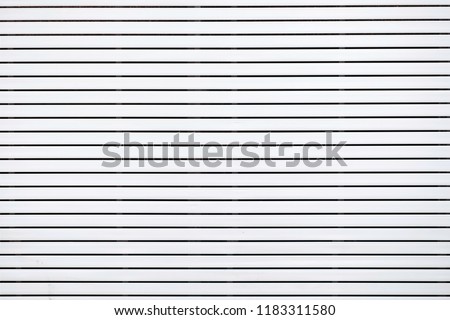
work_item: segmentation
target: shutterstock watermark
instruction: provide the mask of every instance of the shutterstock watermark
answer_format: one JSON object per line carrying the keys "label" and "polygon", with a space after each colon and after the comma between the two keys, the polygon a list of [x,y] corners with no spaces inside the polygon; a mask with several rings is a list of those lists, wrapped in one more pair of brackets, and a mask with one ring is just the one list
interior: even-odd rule
{"label": "shutterstock watermark", "polygon": [[107,159],[102,162],[103,167],[112,168],[120,166],[130,167],[132,161],[137,161],[139,167],[151,166],[159,168],[168,166],[173,163],[177,167],[199,167],[203,165],[214,169],[221,166],[231,167],[235,161],[239,161],[239,166],[250,168],[263,164],[269,167],[295,167],[304,165],[308,167],[331,166],[335,162],[341,166],[348,166],[339,153],[345,145],[346,141],[333,142],[332,132],[325,132],[325,144],[313,141],[300,144],[296,144],[292,142],[274,142],[270,133],[262,135],[260,141],[239,142],[235,141],[225,144],[213,141],[200,143],[196,138],[195,133],[183,134],[178,133],[173,136],[172,141],[159,143],[149,142],[144,144],[133,140],[130,133],[124,133],[123,141],[109,141],[102,146],[103,153]]}

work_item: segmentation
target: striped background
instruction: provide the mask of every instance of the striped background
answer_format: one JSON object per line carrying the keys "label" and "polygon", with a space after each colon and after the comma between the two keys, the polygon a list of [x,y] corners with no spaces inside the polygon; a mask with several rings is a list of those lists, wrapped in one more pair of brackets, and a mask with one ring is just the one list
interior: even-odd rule
{"label": "striped background", "polygon": [[[260,297],[450,297],[450,81],[450,0],[397,0],[165,0],[1,0],[0,5],[0,298],[35,297]],[[348,166],[342,167],[333,159],[330,166],[288,168],[284,163],[293,153],[274,159],[278,166],[243,167],[239,163],[243,156],[237,147],[228,167],[176,166],[172,158],[166,168],[138,167],[137,150],[132,150],[129,167],[104,168],[102,145],[109,141],[123,142],[123,133],[130,132],[133,142],[157,144],[157,152],[179,132],[185,141],[192,132],[201,145],[212,141],[236,146],[250,142],[260,142],[270,131],[273,143],[292,142],[298,147],[312,141],[327,144],[325,132],[333,132],[333,142],[348,141],[341,153]],[[324,158],[323,150],[311,152],[313,157]],[[202,157],[197,145],[194,158]],[[182,146],[181,157],[190,157]],[[264,157],[262,147],[255,150]]]}

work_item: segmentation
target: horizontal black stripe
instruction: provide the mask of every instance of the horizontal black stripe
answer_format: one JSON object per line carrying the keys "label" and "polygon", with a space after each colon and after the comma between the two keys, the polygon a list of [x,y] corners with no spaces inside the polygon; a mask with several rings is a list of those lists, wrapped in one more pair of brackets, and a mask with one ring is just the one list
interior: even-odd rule
{"label": "horizontal black stripe", "polygon": [[164,188],[187,188],[191,189],[204,188],[229,188],[233,189],[240,188],[418,188],[416,187],[425,188],[433,188],[450,187],[450,185],[381,185],[377,184],[371,185],[346,185],[342,184],[336,185],[267,185],[239,185],[235,184],[231,185],[174,185],[176,184],[168,185],[98,185],[92,184],[94,185],[6,185],[8,186],[0,185],[0,189],[5,188],[9,189],[20,188],[155,188],[159,189]]}
{"label": "horizontal black stripe", "polygon": [[[376,147],[392,147],[396,146],[415,147],[450,146],[450,144],[442,143],[424,143],[420,144],[414,143],[403,143],[381,144],[374,143],[372,144],[354,144],[346,143],[345,147],[365,146]],[[0,148],[3,147],[71,147],[100,147],[106,145],[112,145],[107,143],[103,144],[16,144],[0,144]],[[118,143],[113,145],[119,147],[130,146],[145,146],[160,147],[164,146],[173,147],[202,147],[209,146],[206,144],[187,144],[189,143],[183,144],[170,143],[170,145],[158,143],[152,144],[150,143],[134,144],[133,143],[127,144]],[[215,144],[215,146],[220,146],[224,147],[229,146],[238,147],[242,146],[255,147],[279,147],[281,144],[267,144],[263,143],[259,144],[235,144],[231,143],[229,144]],[[299,144],[293,143],[288,146],[296,147],[299,146],[305,146],[308,144]],[[319,144],[322,146],[338,146],[338,144]]]}
{"label": "horizontal black stripe", "polygon": [[119,239],[111,240],[26,240],[23,239],[19,240],[0,240],[0,243],[72,243],[113,243],[117,242],[134,243],[331,243],[337,242],[342,243],[448,243],[450,240],[343,240],[339,239],[327,240],[235,240],[231,239],[225,240],[128,240],[117,240]]}
{"label": "horizontal black stripe", "polygon": [[258,199],[236,198],[213,199],[199,198],[189,198],[181,199],[179,198],[175,199],[171,198],[163,199],[136,199],[122,198],[100,199],[80,199],[76,198],[58,199],[48,199],[44,198],[30,199],[25,199],[12,198],[8,199],[0,199],[0,202],[64,202],[68,201],[73,202],[106,202],[110,201],[115,202],[115,201],[128,202],[189,202],[193,201],[198,202],[309,202],[313,201],[322,202],[338,202],[336,201],[345,202],[359,202],[363,201],[378,202],[390,202],[394,201],[403,202],[416,202],[420,201],[427,202],[437,202],[450,201],[450,199],[444,199],[440,198],[432,199],[426,198],[422,199],[418,198],[405,199],[399,198],[398,199],[392,198],[387,199],[373,198],[360,199],[346,198],[331,198],[325,199],[321,198],[297,199],[283,199],[273,198],[275,199],[265,198]]}
{"label": "horizontal black stripe", "polygon": [[450,270],[448,267],[131,267],[127,266],[123,267],[24,267],[18,266],[16,267],[0,267],[0,270]]}
{"label": "horizontal black stripe", "polygon": [[29,37],[42,36],[85,36],[154,36],[201,36],[205,37],[210,36],[230,36],[234,37],[245,36],[355,36],[364,35],[368,36],[373,35],[384,35],[382,36],[399,35],[450,35],[450,33],[444,32],[383,32],[379,33],[369,32],[359,32],[325,33],[324,32],[318,33],[300,33],[295,33],[4,33],[0,33],[0,37],[20,37],[25,36]]}
{"label": "horizontal black stripe", "polygon": [[392,225],[390,226],[320,226],[126,226],[122,225],[110,226],[42,226],[19,226],[0,226],[0,229],[445,229],[450,228],[450,226],[399,226]]}
{"label": "horizontal black stripe", "polygon": [[37,23],[50,22],[58,23],[65,22],[192,22],[196,23],[201,22],[273,22],[350,22],[354,21],[361,22],[372,22],[379,21],[383,22],[388,21],[439,21],[450,21],[450,19],[438,18],[397,18],[375,18],[371,19],[22,19],[0,20],[1,23],[22,22],[33,22]]}
{"label": "horizontal black stripe", "polygon": [[370,78],[389,77],[446,77],[450,76],[450,74],[368,74],[364,75],[344,74],[305,75],[196,75],[139,75],[135,74],[133,75],[129,74],[101,75],[51,75],[47,74],[45,75],[0,75],[0,78],[118,78],[116,77],[125,78],[318,78],[335,77],[362,78],[366,77]]}
{"label": "horizontal black stripe", "polygon": [[200,158],[138,158],[126,158],[122,157],[118,158],[112,157],[106,157],[100,158],[96,157],[86,158],[78,158],[74,157],[70,158],[58,158],[54,157],[50,158],[35,158],[13,157],[5,157],[0,159],[1,160],[28,161],[71,161],[75,160],[80,161],[109,160],[145,161],[152,160],[157,161],[161,161],[165,160],[170,161],[190,161],[188,160],[197,161],[211,161],[215,160],[232,161],[266,161],[264,160],[281,161],[306,160],[328,160],[332,161],[355,160],[365,161],[370,160],[391,160],[395,161],[404,160],[450,160],[450,157],[364,157],[366,158],[358,157],[333,158],[317,157],[298,158],[288,157],[283,158],[275,157],[263,157],[259,158],[247,157],[225,158],[212,157]]}
{"label": "horizontal black stripe", "polygon": [[116,63],[125,64],[334,64],[338,63],[355,64],[361,63],[368,64],[380,63],[395,64],[412,63],[410,64],[425,63],[449,63],[449,60],[289,60],[282,60],[284,61],[276,60],[271,61],[269,60],[240,60],[230,61],[218,60],[214,61],[204,60],[197,61],[191,60],[181,61],[177,60],[169,61],[132,61],[128,60],[122,61],[107,61],[104,60],[100,61],[0,61],[0,64],[118,64]]}
{"label": "horizontal black stripe", "polygon": [[81,89],[0,89],[0,92],[119,92],[117,91],[124,92],[317,92],[338,91],[336,92],[345,91],[388,91],[449,91],[450,88],[341,88],[299,89],[283,88],[247,89],[249,88],[241,89],[228,88],[224,89],[208,89],[204,88],[200,89],[125,89],[121,88],[109,89],[88,89],[85,88]]}
{"label": "horizontal black stripe", "polygon": [[228,281],[167,281],[135,281],[131,280],[113,281],[89,281],[83,280],[73,281],[61,280],[57,281],[53,280],[46,281],[28,280],[19,280],[15,281],[0,281],[0,283],[16,284],[23,283],[31,284],[42,283],[71,283],[102,284],[106,283],[115,284],[135,283],[144,284],[170,284],[174,283],[183,284],[193,283],[196,284],[215,284],[230,283],[263,284],[295,284],[318,283],[343,283],[347,284],[366,283],[402,284],[441,284],[450,283],[450,281],[381,281],[383,280],[375,281],[347,281],[343,280],[313,281],[252,281],[236,281],[232,280]]}
{"label": "horizontal black stripe", "polygon": [[243,254],[237,253],[167,253],[163,254],[159,253],[16,253],[12,254],[0,254],[0,256],[313,256],[311,257],[320,256],[395,256],[412,256],[410,257],[422,256],[426,257],[431,256],[450,256],[450,253],[241,253]]}
{"label": "horizontal black stripe", "polygon": [[117,105],[134,105],[136,106],[141,105],[150,106],[155,105],[160,106],[164,105],[189,106],[199,106],[204,105],[208,106],[229,105],[233,106],[244,105],[259,106],[270,105],[268,106],[281,105],[307,106],[314,105],[340,105],[338,106],[347,105],[449,105],[450,102],[435,102],[423,101],[421,102],[307,102],[267,102],[263,103],[247,102],[223,102],[219,103],[215,102],[203,102],[181,103],[176,103],[172,102],[166,103],[145,102],[133,103],[111,102],[91,103],[71,103],[67,102],[47,103],[41,102],[43,103],[0,103],[0,106],[7,106],[18,105],[22,106],[27,105],[37,105],[41,106],[48,105],[90,105],[106,105],[110,106]]}
{"label": "horizontal black stripe", "polygon": [[362,5],[322,5],[317,5],[197,5],[127,5],[110,6],[104,5],[86,5],[78,6],[64,5],[60,6],[54,5],[32,5],[0,6],[0,9],[17,8],[34,8],[38,9],[45,8],[74,8],[78,9],[93,8],[129,8],[133,9],[146,8],[192,8],[196,9],[209,8],[260,8],[422,8],[445,7],[450,7],[450,5],[434,4],[410,5],[380,5],[376,4]]}
{"label": "horizontal black stripe", "polygon": [[276,130],[268,129],[266,130],[0,130],[0,133],[235,133],[284,133],[315,133],[338,132],[366,133],[385,132],[435,132],[437,133],[450,132],[450,130],[332,130],[334,129],[326,130]]}
{"label": "horizontal black stripe", "polygon": [[[450,116],[410,116],[406,115],[396,116],[374,116],[370,115],[364,116],[350,116],[346,115],[340,116],[125,116],[120,115],[116,116],[14,116],[0,117],[0,119],[51,119],[49,120],[58,119],[198,119],[270,119],[439,119],[450,118]],[[6,89],[1,91],[11,91]]]}
{"label": "horizontal black stripe", "polygon": [[[390,46],[386,47],[380,46],[368,46],[364,47],[360,46],[325,47],[295,47],[290,46],[286,47],[1,47],[0,50],[19,50],[23,51],[42,50],[234,50],[306,50],[362,50],[366,49],[377,50],[383,50],[402,49],[406,50],[411,49],[419,49],[423,50],[436,49],[450,49],[450,46]],[[40,22],[38,21],[30,21],[33,22]]]}
{"label": "horizontal black stripe", "polygon": [[0,297],[55,297],[53,298],[60,297],[156,297],[196,297],[200,298],[215,297],[225,297],[229,298],[238,297],[249,297],[247,298],[256,297],[301,297],[324,297],[322,298],[331,297],[355,297],[353,298],[362,297],[370,297],[374,298],[378,297],[393,298],[397,297],[400,298],[414,297],[421,298],[431,297],[440,298],[450,297],[450,295],[440,294],[341,294],[337,293],[333,294],[236,294],[228,293],[226,294],[0,294]]}
{"label": "horizontal black stripe", "polygon": [[36,216],[49,215],[121,215],[126,215],[149,216],[156,215],[171,216],[175,215],[204,216],[213,216],[217,215],[226,216],[232,215],[235,216],[256,215],[269,216],[274,215],[278,216],[282,215],[297,216],[303,216],[312,215],[316,216],[331,215],[333,216],[338,215],[362,215],[366,216],[377,215],[415,215],[413,216],[422,215],[426,216],[433,215],[441,215],[445,216],[450,215],[450,212],[320,212],[316,213],[300,212],[288,213],[290,212],[275,212],[271,213],[263,212],[227,212],[223,213],[219,212],[216,213],[212,212],[203,213],[199,212],[156,212],[153,213],[137,212],[73,212],[40,213],[22,212],[8,213],[0,212],[0,215],[19,215],[17,216],[26,215]]}
{"label": "horizontal black stripe", "polygon": [[297,174],[439,174],[448,174],[450,171],[321,171],[317,172],[305,171],[282,171],[278,172],[272,171],[254,171],[250,172],[238,171],[183,171],[178,172],[176,171],[155,171],[151,172],[147,171],[142,172],[136,171],[115,171],[111,172],[99,171],[61,171],[57,172],[53,171],[20,171],[16,172],[12,171],[0,171],[0,174],[15,174],[19,175],[28,174],[100,174],[144,174],[142,175],[151,174],[185,174],[189,175],[204,174],[239,174],[243,175],[250,174],[290,174],[288,175]]}

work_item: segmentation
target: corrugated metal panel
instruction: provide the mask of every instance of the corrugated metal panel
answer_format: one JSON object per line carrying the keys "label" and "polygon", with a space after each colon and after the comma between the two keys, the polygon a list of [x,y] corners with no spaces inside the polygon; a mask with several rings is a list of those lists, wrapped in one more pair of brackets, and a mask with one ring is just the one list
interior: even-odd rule
{"label": "corrugated metal panel", "polygon": [[[345,1],[274,0],[173,0],[167,1],[107,0],[5,0],[0,3],[0,297],[201,297],[216,296],[450,297],[450,92],[450,2],[446,0]],[[123,159],[118,166],[104,166],[113,160],[103,147],[106,142]],[[215,156],[205,156],[205,148],[213,142],[225,150]],[[328,150],[344,143],[339,152],[343,160],[330,157]],[[168,161],[164,167],[149,165],[148,160]],[[249,167],[251,160],[248,147],[260,163]],[[321,165],[309,165],[302,160],[323,161]],[[153,143],[152,154],[140,152]],[[280,154],[280,144],[291,143]],[[311,143],[322,147],[304,150]],[[222,161],[217,167],[207,161]],[[288,163],[299,159],[295,167]]]}

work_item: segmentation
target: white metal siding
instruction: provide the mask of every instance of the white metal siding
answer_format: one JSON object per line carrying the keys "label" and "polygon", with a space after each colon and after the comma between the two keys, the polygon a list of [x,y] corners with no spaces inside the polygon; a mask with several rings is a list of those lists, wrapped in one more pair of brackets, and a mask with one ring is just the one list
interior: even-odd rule
{"label": "white metal siding", "polygon": [[[0,0],[0,297],[206,297],[210,296],[323,297],[450,297],[450,32],[450,1],[446,0],[278,0],[88,0]],[[131,150],[129,167],[102,168],[102,143],[123,140],[124,131],[130,133],[134,143],[157,143],[154,157],[165,157],[161,147],[178,133],[185,139],[195,131],[195,141],[237,145],[261,140],[270,131],[273,143],[293,142],[297,147],[312,141],[327,144],[326,132],[333,132],[334,141],[347,141],[341,153],[348,165],[344,167],[333,159],[332,166],[272,167],[264,163],[250,169],[239,163],[246,155],[236,147],[229,165],[212,168],[205,165],[178,167],[172,158],[166,168],[139,167],[137,150]],[[180,158],[203,158],[198,147],[192,156],[181,147]],[[282,163],[296,154],[290,149],[273,161]],[[310,157],[325,158],[324,150],[311,150]],[[253,150],[261,157],[266,156],[262,147]]]}

